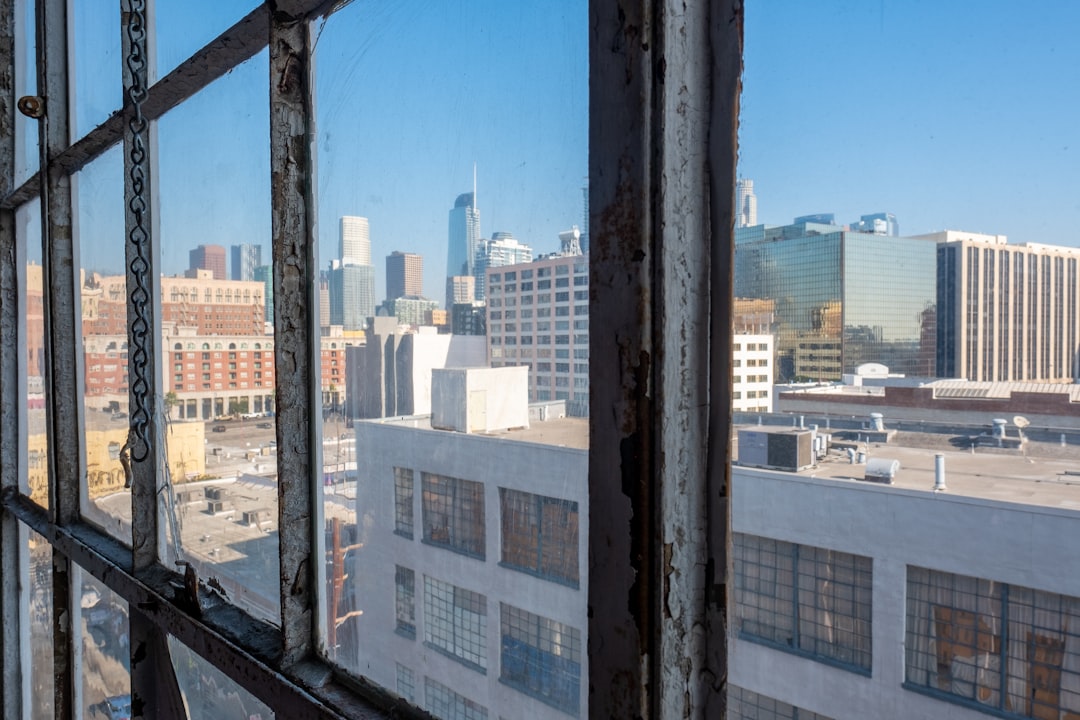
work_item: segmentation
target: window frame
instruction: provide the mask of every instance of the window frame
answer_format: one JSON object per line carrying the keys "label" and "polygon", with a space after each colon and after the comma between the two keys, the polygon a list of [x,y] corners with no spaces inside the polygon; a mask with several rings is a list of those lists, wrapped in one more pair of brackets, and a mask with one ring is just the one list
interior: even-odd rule
{"label": "window frame", "polygon": [[[590,357],[607,369],[590,384],[590,406],[612,409],[590,420],[590,497],[604,498],[605,512],[590,516],[590,593],[589,656],[590,713],[598,717],[723,712],[724,667],[730,360],[708,348],[728,346],[737,123],[742,43],[742,5],[682,4],[668,0],[590,0],[590,298]],[[323,554],[318,502],[319,444],[311,420],[318,413],[317,356],[314,244],[311,27],[308,22],[335,9],[327,0],[286,0],[260,5],[149,88],[143,112],[152,121],[269,45],[273,206],[274,307],[278,443],[291,440],[313,452],[291,454],[278,467],[282,626],[276,628],[202,592],[200,613],[176,598],[172,589],[182,576],[159,563],[156,458],[133,464],[133,547],[126,547],[79,517],[81,425],[71,223],[70,175],[122,139],[129,159],[128,110],[116,113],[73,145],[67,140],[67,0],[38,0],[38,92],[49,99],[50,124],[40,132],[49,167],[14,187],[14,82],[0,104],[0,248],[0,332],[0,442],[6,450],[0,460],[0,565],[6,578],[18,573],[20,523],[49,540],[54,557],[54,628],[68,632],[74,600],[66,578],[76,564],[118,593],[131,606],[132,649],[144,642],[167,658],[166,630],[280,713],[324,718],[414,716],[415,711],[383,691],[345,677],[318,655],[317,561]],[[14,212],[44,191],[49,201],[43,231],[50,322],[46,329],[47,377],[55,391],[48,404],[50,508],[42,508],[20,493],[18,379],[19,281]],[[0,601],[6,635],[0,656],[5,716],[21,717],[16,583],[6,583]],[[144,700],[143,716],[174,717],[183,712],[152,662],[132,671],[133,694]],[[54,646],[57,718],[74,715],[73,656],[65,642]],[[0,38],[15,44],[19,0],[0,0]],[[708,99],[687,109],[678,92]],[[141,0],[121,0],[126,10],[147,8]],[[682,578],[677,591],[665,591],[674,572]],[[161,378],[153,352],[147,377]],[[0,68],[11,80],[11,57]],[[134,80],[125,70],[125,92]]]}

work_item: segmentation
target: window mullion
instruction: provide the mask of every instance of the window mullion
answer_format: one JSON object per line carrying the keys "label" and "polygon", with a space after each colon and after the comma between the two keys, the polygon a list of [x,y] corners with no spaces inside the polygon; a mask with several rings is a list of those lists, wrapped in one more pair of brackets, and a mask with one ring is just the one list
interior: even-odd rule
{"label": "window mullion", "polygon": [[[19,453],[18,415],[18,355],[21,351],[18,335],[20,305],[16,268],[12,261],[17,262],[14,210],[1,210],[0,215],[0,256],[9,262],[0,263],[0,386],[7,390],[0,399],[0,445],[5,449],[0,455],[0,490],[5,495],[18,491]],[[9,580],[19,577],[19,534],[17,520],[5,510],[0,509],[0,578],[10,579],[0,584],[0,679],[3,685],[0,695],[0,713],[5,717],[22,717],[21,633],[19,623],[19,583]],[[15,175],[16,133],[15,105],[16,101],[15,58],[24,56],[14,49],[20,47],[15,34],[29,32],[28,28],[16,27],[16,0],[0,0],[0,45],[14,50],[0,62],[0,87],[5,88],[0,104],[5,109],[0,121],[0,198],[11,192]]]}
{"label": "window mullion", "polygon": [[310,26],[302,14],[291,18],[280,5],[270,23],[270,140],[275,343],[278,457],[278,494],[283,664],[287,667],[313,652],[316,626],[316,567],[323,562],[315,557],[317,518],[322,515],[315,496],[321,450],[312,419],[318,411],[318,338],[316,334],[315,272],[314,136],[313,81]]}

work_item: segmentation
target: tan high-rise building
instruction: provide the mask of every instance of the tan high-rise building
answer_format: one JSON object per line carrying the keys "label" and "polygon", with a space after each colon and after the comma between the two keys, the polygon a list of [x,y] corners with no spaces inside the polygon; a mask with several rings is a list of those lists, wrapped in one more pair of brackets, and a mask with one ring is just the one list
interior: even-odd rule
{"label": "tan high-rise building", "polygon": [[1037,244],[1009,245],[1005,236],[946,231],[922,237],[938,241],[937,281],[937,374],[942,377],[960,377],[975,381],[1073,382],[1079,376],[1077,359],[1080,343],[1080,249]]}
{"label": "tan high-rise building", "polygon": [[418,254],[395,251],[386,257],[386,299],[391,301],[401,297],[419,297],[423,295],[423,257]]}

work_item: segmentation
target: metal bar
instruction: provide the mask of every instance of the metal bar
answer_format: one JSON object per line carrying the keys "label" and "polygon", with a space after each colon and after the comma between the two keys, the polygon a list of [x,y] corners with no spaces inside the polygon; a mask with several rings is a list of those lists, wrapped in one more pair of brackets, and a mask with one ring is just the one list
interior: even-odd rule
{"label": "metal bar", "polygon": [[187,714],[172,662],[170,650],[165,633],[151,622],[137,607],[129,607],[129,619],[132,642],[131,673],[132,705],[132,716],[165,720],[187,720]]}
{"label": "metal bar", "polygon": [[[14,210],[0,210],[0,386],[8,389],[0,400],[0,488],[18,490],[19,446],[18,358],[22,347],[18,340],[20,296],[17,284],[16,263],[17,254]],[[15,171],[16,79],[15,60],[19,43],[15,35],[20,29],[16,22],[18,0],[0,0],[0,81],[0,195],[6,195],[13,182]],[[0,705],[3,717],[22,717],[21,633],[19,623],[20,583],[8,580],[0,584]],[[0,579],[20,578],[19,556],[20,548],[17,521],[8,513],[0,510]]]}
{"label": "metal bar", "polygon": [[742,63],[744,9],[742,0],[726,0],[713,3],[709,27],[711,78],[710,126],[708,136],[710,230],[712,253],[710,260],[710,303],[709,412],[707,446],[706,542],[707,546],[704,604],[704,668],[699,679],[704,717],[724,717],[726,712],[727,650],[727,603],[731,549],[730,493],[731,483],[730,448],[732,428],[731,350],[733,341],[734,193],[738,148],[738,126]]}
{"label": "metal bar", "polygon": [[658,652],[654,639],[655,555],[653,460],[654,403],[652,381],[652,276],[655,260],[649,231],[652,157],[650,108],[654,86],[653,69],[659,61],[652,51],[651,0],[616,3],[590,2],[589,196],[590,218],[590,357],[593,368],[604,367],[605,373],[593,373],[590,383],[589,496],[603,501],[604,513],[589,513],[589,713],[592,718],[655,717],[648,688]]}
{"label": "metal bar", "polygon": [[[58,526],[70,524],[78,520],[82,458],[80,452],[81,407],[77,401],[78,374],[77,347],[74,339],[77,326],[70,179],[51,162],[69,143],[67,0],[37,0],[38,94],[44,98],[45,112],[39,123],[41,158],[39,174],[45,179],[41,188],[43,301],[45,340],[45,381],[50,392],[45,414],[48,440],[49,515]],[[54,708],[55,718],[74,717],[76,686],[73,649],[74,637],[72,589],[68,559],[54,549],[52,566]]]}
{"label": "metal bar", "polygon": [[[259,4],[253,11],[189,58],[150,88],[144,106],[144,114],[149,121],[159,119],[169,111],[233,69],[237,65],[249,59],[266,46],[270,16],[265,4]],[[101,153],[122,140],[127,122],[119,109],[103,123],[55,157],[54,164],[59,171],[69,174],[76,172]],[[32,199],[39,193],[39,175],[35,174],[24,182],[19,188],[0,194],[0,208],[13,208]]]}
{"label": "metal bar", "polygon": [[316,386],[319,342],[314,299],[315,278],[314,129],[311,35],[307,20],[288,17],[279,11],[273,15],[270,32],[270,123],[272,215],[272,246],[274,285],[275,356],[277,379],[278,496],[282,635],[285,667],[314,652],[316,587],[314,565],[323,561],[314,557],[318,448],[317,425],[310,420],[318,410],[319,394]]}
{"label": "metal bar", "polygon": [[82,522],[63,527],[52,525],[45,511],[14,491],[3,493],[3,507],[54,545],[58,552],[109,587],[161,631],[174,636],[274,710],[281,717],[369,720],[390,718],[427,718],[426,714],[409,709],[388,691],[357,680],[338,680],[328,664],[313,659],[286,667],[282,662],[282,634],[279,629],[253,617],[215,595],[200,589],[202,613],[198,618],[174,602],[176,586],[183,583],[181,576],[158,565],[136,576],[132,569],[130,549],[95,527]]}

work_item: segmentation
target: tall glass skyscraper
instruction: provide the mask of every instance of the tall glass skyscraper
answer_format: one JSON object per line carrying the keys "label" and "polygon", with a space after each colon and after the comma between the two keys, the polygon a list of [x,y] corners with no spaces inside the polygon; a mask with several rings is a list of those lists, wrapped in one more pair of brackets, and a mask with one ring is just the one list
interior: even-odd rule
{"label": "tall glass skyscraper", "polygon": [[340,257],[343,265],[371,265],[371,251],[369,222],[366,217],[352,216],[342,216],[340,227]]}
{"label": "tall glass skyscraper", "polygon": [[370,228],[367,217],[343,216],[340,223],[340,259],[332,262],[329,277],[330,323],[336,325],[342,325],[347,332],[365,328],[367,318],[375,314],[374,267],[371,262]]}
{"label": "tall glass skyscraper", "polygon": [[474,259],[480,239],[480,215],[476,203],[475,188],[473,192],[460,194],[449,214],[447,277],[463,275],[474,275]]}
{"label": "tall glass skyscraper", "polygon": [[836,380],[861,364],[871,362],[886,364],[891,371],[916,376],[935,375],[936,313],[936,242],[925,239],[892,237],[849,232],[832,225],[805,223],[773,228],[750,228],[737,234],[735,258],[735,297],[769,299],[775,302],[775,345],[777,352],[777,374],[780,380]]}
{"label": "tall glass skyscraper", "polygon": [[493,268],[532,262],[532,247],[519,242],[508,232],[495,232],[491,240],[483,240],[479,242],[474,260],[475,296],[478,301],[486,298],[486,273],[489,268]]}
{"label": "tall glass skyscraper", "polygon": [[753,180],[747,179],[738,179],[736,186],[736,227],[740,228],[757,225],[757,213],[756,196],[754,192]]}

